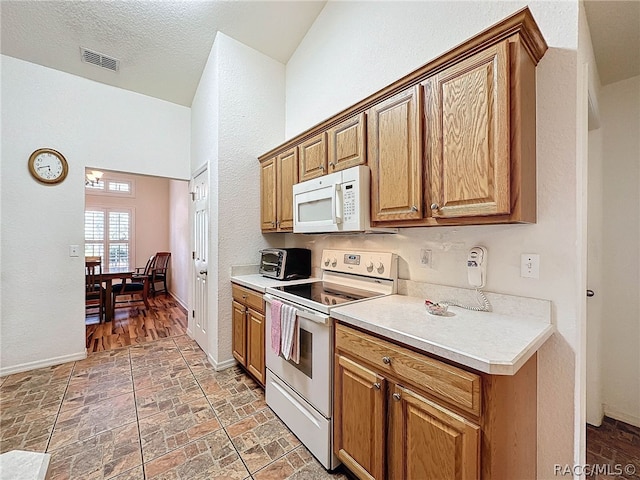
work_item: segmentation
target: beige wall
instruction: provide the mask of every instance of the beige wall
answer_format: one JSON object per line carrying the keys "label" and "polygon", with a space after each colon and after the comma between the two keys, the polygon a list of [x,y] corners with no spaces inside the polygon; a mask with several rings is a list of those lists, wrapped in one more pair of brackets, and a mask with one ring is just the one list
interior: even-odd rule
{"label": "beige wall", "polygon": [[640,75],[632,78],[602,87],[600,99],[603,170],[603,286],[601,292],[603,298],[602,339],[602,380],[604,411],[606,415],[640,427],[640,159]]}

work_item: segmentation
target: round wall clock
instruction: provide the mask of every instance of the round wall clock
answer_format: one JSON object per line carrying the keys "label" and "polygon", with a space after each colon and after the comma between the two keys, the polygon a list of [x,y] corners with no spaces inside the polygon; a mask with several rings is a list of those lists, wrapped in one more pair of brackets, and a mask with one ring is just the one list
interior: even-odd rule
{"label": "round wall clock", "polygon": [[28,165],[31,175],[38,181],[45,184],[57,184],[62,182],[66,177],[68,173],[68,164],[65,158],[62,154],[55,150],[47,148],[42,148],[33,152],[29,158]]}

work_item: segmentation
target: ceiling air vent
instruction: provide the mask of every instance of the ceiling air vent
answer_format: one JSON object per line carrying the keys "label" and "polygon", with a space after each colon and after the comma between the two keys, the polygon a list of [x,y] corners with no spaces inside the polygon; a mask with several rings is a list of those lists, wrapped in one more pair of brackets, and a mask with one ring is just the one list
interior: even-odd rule
{"label": "ceiling air vent", "polygon": [[81,56],[82,62],[91,64],[116,72],[119,70],[120,61],[118,60],[93,51],[87,49],[83,47],[80,47],[81,52]]}

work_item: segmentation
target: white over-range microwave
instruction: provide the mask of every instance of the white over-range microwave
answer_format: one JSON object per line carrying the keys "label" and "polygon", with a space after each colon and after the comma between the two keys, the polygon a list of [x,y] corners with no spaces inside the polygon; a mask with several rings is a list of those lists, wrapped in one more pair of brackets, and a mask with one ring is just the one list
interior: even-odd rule
{"label": "white over-range microwave", "polygon": [[370,171],[368,166],[357,166],[293,185],[294,221],[293,229],[294,233],[360,232],[396,233],[398,229],[390,229],[372,228],[370,224]]}

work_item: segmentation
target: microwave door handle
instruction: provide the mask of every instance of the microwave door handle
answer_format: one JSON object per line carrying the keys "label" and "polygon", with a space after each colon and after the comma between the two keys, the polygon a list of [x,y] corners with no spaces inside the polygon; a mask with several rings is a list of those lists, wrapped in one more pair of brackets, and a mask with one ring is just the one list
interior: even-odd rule
{"label": "microwave door handle", "polygon": [[342,211],[338,212],[337,210],[340,209],[341,211],[341,206],[342,202],[338,200],[338,196],[341,191],[341,185],[337,183],[333,185],[332,206],[332,218],[333,224],[337,224],[342,223]]}

